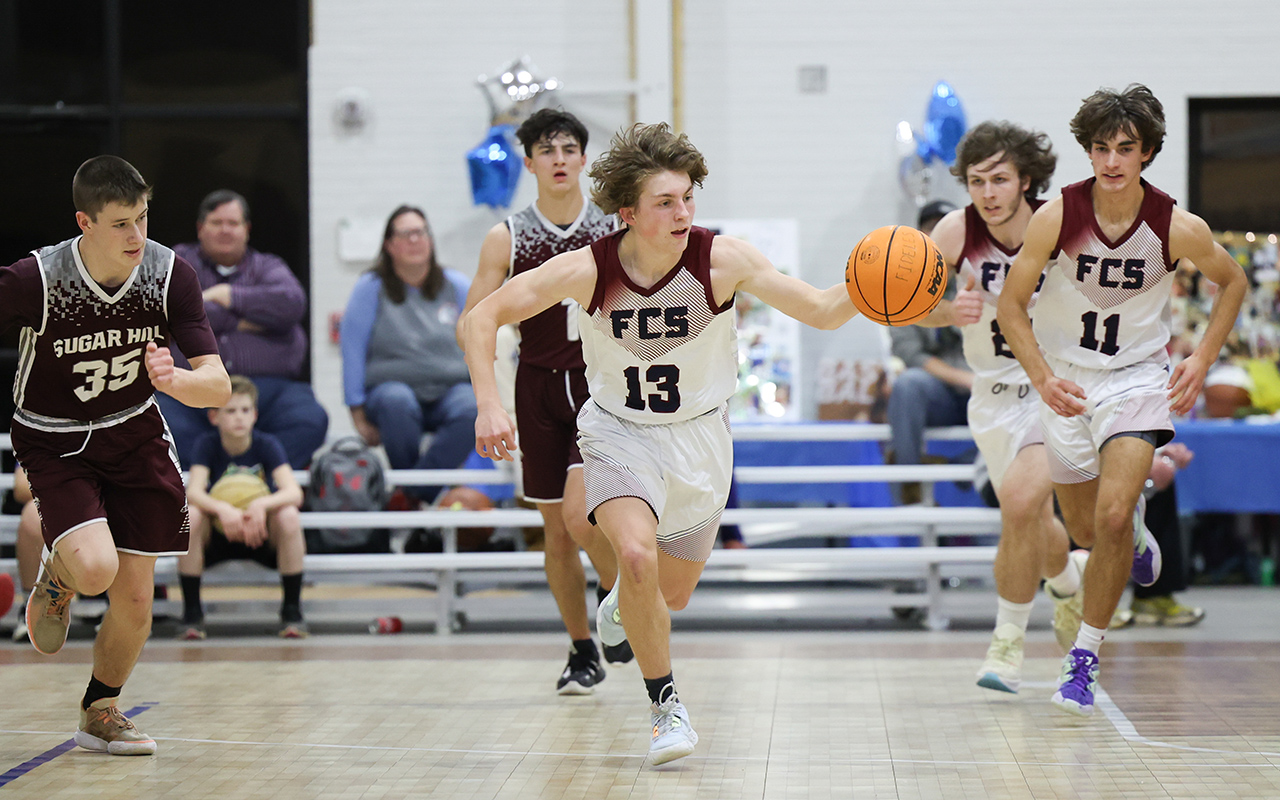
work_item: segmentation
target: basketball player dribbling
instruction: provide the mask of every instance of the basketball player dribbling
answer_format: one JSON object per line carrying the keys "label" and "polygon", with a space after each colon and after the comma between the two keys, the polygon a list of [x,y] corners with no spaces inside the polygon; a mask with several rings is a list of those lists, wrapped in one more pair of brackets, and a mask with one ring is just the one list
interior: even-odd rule
{"label": "basketball player dribbling", "polygon": [[989,649],[978,674],[978,686],[1015,693],[1020,685],[1026,631],[1041,577],[1054,604],[1054,631],[1064,652],[1070,649],[1079,628],[1082,597],[1079,580],[1087,552],[1068,557],[1069,540],[1053,509],[1053,488],[1039,420],[1039,398],[996,324],[996,303],[1034,210],[1043,204],[1037,198],[1048,186],[1058,159],[1046,135],[1006,122],[987,121],[972,128],[959,143],[952,172],[966,187],[972,203],[945,216],[931,235],[964,286],[950,303],[944,300],[921,325],[961,325],[966,360],[976,376],[968,405],[968,425],[987,465],[1001,508],[1001,532],[994,568],[998,600],[996,623]]}
{"label": "basketball player dribbling", "polygon": [[789,316],[816,327],[836,329],[856,313],[842,282],[822,291],[780,272],[752,245],[693,226],[695,189],[707,175],[705,160],[684,135],[675,135],[666,124],[636,125],[615,135],[609,151],[592,164],[593,200],[605,213],[616,213],[627,227],[584,248],[554,257],[536,269],[517,275],[475,307],[464,321],[465,350],[478,400],[477,452],[494,460],[510,459],[515,443],[514,428],[500,401],[493,372],[497,327],[527,318],[567,299],[577,302],[590,397],[577,418],[588,511],[618,554],[619,579],[597,613],[598,634],[606,645],[629,639],[651,700],[650,763],[659,764],[691,754],[698,739],[674,685],[670,656],[670,613],[686,606],[712,549],[729,488],[733,457],[727,402],[737,383],[736,331],[733,310],[735,292],[744,290]]}
{"label": "basketball player dribbling", "polygon": [[[1160,572],[1159,553],[1141,521],[1140,498],[1156,448],[1173,438],[1172,415],[1190,412],[1240,309],[1248,282],[1242,270],[1215,241],[1205,221],[1176,207],[1173,199],[1140,178],[1162,147],[1165,125],[1162,106],[1147,87],[1134,83],[1121,92],[1103,88],[1086,99],[1070,124],[1073,135],[1090,156],[1095,177],[1063,188],[1062,194],[1036,211],[1027,228],[1024,245],[1013,264],[998,302],[998,325],[1043,401],[1040,417],[1050,458],[1050,471],[1068,533],[1080,545],[1093,548],[1084,575],[1083,622],[1066,658],[1053,704],[1071,714],[1091,715],[1098,678],[1100,644],[1130,575],[1140,584],[1151,585]],[[1170,336],[1170,301],[1175,265],[1186,257],[1220,288],[1202,338],[1194,352],[1172,369],[1166,349]],[[1026,310],[1039,284],[1034,325]]]}
{"label": "basketball player dribbling", "polygon": [[[109,594],[110,603],[95,641],[92,677],[81,703],[80,723],[73,740],[82,748],[118,755],[153,755],[157,745],[117,709],[117,700],[150,632],[155,557],[186,553],[189,535],[184,486],[170,436],[153,396],[158,389],[192,407],[221,406],[230,397],[230,383],[206,317],[195,270],[166,247],[146,238],[150,188],[132,166],[116,156],[98,156],[80,165],[72,184],[80,236],[49,247],[0,270],[0,330],[20,327],[20,364],[14,387],[13,447],[27,473],[38,506],[48,555],[27,605],[28,634],[37,651],[52,655],[66,640],[72,594]],[[190,358],[191,369],[175,368],[167,343],[172,338]]]}
{"label": "basketball player dribbling", "polygon": [[[519,360],[516,373],[515,404],[519,428],[524,498],[537,505],[545,526],[545,574],[571,641],[569,660],[557,683],[557,692],[566,695],[590,694],[605,675],[590,629],[585,597],[586,579],[579,556],[579,545],[587,552],[599,577],[598,598],[601,602],[616,581],[617,565],[611,545],[588,519],[575,418],[588,396],[576,305],[562,302],[520,322]],[[586,164],[587,129],[575,116],[558,109],[543,109],[530,116],[515,132],[525,151],[524,165],[536,178],[539,198],[527,208],[491,228],[482,245],[479,264],[462,316],[502,285],[506,279],[539,266],[554,255],[582,248],[616,229],[615,219],[584,198],[578,180]],[[603,648],[606,661],[625,664],[633,657],[626,642]]]}

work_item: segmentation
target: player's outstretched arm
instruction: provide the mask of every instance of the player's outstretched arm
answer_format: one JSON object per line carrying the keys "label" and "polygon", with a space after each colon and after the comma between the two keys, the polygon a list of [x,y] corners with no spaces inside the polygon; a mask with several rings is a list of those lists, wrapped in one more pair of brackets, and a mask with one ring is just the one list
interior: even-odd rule
{"label": "player's outstretched arm", "polygon": [[1203,274],[1217,285],[1218,289],[1203,337],[1193,353],[1175,367],[1169,383],[1169,396],[1172,411],[1178,414],[1188,414],[1198,398],[1207,372],[1217,360],[1222,347],[1235,323],[1248,288],[1248,280],[1242,269],[1214,239],[1208,225],[1198,216],[1174,207],[1170,231],[1170,259],[1176,261],[1185,258],[1191,261]]}
{"label": "player's outstretched arm", "polygon": [[711,257],[713,289],[717,302],[725,302],[738,290],[746,291],[777,310],[815,328],[828,330],[838,328],[858,313],[851,301],[843,281],[823,291],[797,278],[783,274],[753,245],[733,237],[717,236],[713,241]]}
{"label": "player's outstretched arm", "polygon": [[145,361],[148,377],[154,388],[167,394],[186,405],[198,408],[214,408],[222,406],[231,398],[230,380],[219,355],[213,354],[189,358],[191,369],[176,368],[169,348],[157,346],[154,341],[146,344]]}
{"label": "player's outstretched arm", "polygon": [[511,234],[505,223],[498,223],[489,230],[482,244],[477,271],[472,281],[457,327],[458,344],[463,347],[463,323],[468,313],[481,301],[498,289],[504,282],[510,269],[511,248],[512,244]]}
{"label": "player's outstretched arm", "polygon": [[589,305],[595,286],[596,267],[590,248],[584,248],[554,257],[539,267],[516,276],[479,302],[461,321],[461,342],[477,401],[476,450],[480,455],[496,460],[512,460],[516,445],[514,425],[502,405],[494,370],[498,327],[524,320],[570,297],[584,307]]}
{"label": "player's outstretched arm", "polygon": [[1085,412],[1083,390],[1077,384],[1055,377],[1041,353],[1033,331],[1028,306],[1059,237],[1062,221],[1062,198],[1055,198],[1036,211],[1028,225],[1023,245],[1006,278],[997,305],[997,320],[1001,333],[1045,403],[1056,413],[1066,418]]}

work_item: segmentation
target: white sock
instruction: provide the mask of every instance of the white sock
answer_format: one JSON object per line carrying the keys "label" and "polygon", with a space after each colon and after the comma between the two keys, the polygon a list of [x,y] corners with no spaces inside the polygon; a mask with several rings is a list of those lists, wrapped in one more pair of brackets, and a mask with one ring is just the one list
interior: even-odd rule
{"label": "white sock", "polygon": [[1066,566],[1061,573],[1045,581],[1047,587],[1051,588],[1056,595],[1060,598],[1072,596],[1079,590],[1082,576],[1074,560],[1068,556]]}
{"label": "white sock", "polygon": [[998,596],[998,609],[996,623],[997,629],[1005,624],[1013,624],[1025,633],[1029,622],[1029,618],[1035,601],[1024,603],[1016,603]]}
{"label": "white sock", "polygon": [[1077,649],[1087,650],[1097,655],[1105,634],[1105,629],[1096,628],[1082,621],[1080,627],[1078,634],[1073,647]]}

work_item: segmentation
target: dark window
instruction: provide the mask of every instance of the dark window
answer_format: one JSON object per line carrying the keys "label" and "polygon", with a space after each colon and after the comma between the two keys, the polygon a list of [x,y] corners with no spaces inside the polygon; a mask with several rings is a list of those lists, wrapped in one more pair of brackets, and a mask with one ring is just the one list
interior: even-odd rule
{"label": "dark window", "polygon": [[0,4],[0,104],[34,106],[103,104],[107,102],[107,75],[105,53],[104,3],[100,0],[12,0]]}
{"label": "dark window", "polygon": [[1216,230],[1280,232],[1280,97],[1264,98],[1194,99],[1189,100],[1189,140],[1188,207]]}

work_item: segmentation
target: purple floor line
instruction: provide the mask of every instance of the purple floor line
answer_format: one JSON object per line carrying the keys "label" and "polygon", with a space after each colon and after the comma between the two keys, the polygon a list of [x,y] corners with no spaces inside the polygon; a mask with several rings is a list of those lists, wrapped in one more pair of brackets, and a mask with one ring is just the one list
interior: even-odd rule
{"label": "purple floor line", "polygon": [[[0,786],[1,788],[36,768],[75,748],[75,743],[73,739],[69,739],[0,775]],[[132,718],[152,707],[155,704],[144,704],[132,708],[124,712],[125,716]]]}

